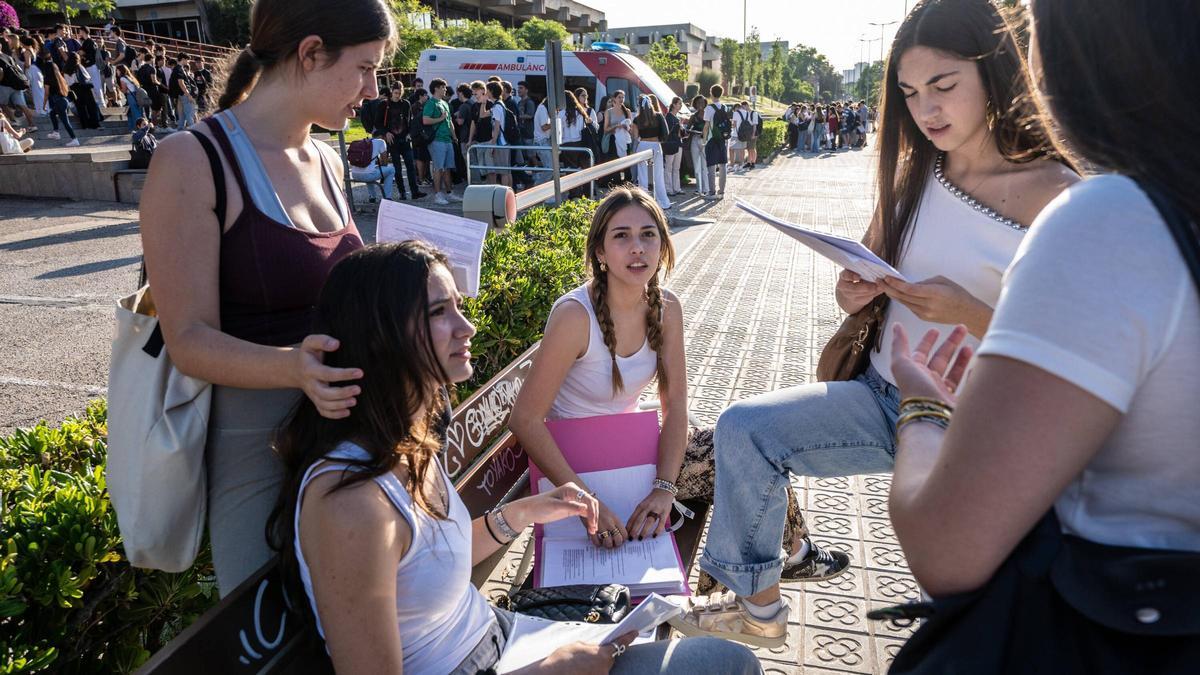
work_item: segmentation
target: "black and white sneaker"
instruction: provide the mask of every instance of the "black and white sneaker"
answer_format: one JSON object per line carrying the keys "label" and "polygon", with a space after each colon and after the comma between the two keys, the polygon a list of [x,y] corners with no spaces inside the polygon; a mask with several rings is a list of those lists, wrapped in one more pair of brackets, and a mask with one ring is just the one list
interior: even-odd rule
{"label": "black and white sneaker", "polygon": [[785,564],[781,577],[782,582],[810,582],[821,581],[835,577],[846,571],[849,567],[850,560],[848,555],[840,550],[824,550],[814,542],[808,540],[810,548],[808,553],[799,563]]}

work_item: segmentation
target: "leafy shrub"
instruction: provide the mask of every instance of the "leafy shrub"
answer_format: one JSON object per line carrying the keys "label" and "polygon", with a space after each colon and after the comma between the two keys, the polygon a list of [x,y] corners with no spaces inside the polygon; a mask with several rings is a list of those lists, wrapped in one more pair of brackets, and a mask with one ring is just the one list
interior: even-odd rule
{"label": "leafy shrub", "polygon": [[216,601],[216,590],[206,550],[194,568],[178,575],[132,568],[122,554],[116,516],[111,507],[105,485],[106,405],[100,400],[91,404],[81,418],[67,418],[58,429],[42,423],[0,439],[0,490],[3,494],[2,536],[0,556],[0,673],[26,673],[49,669],[67,673],[130,672]]}
{"label": "leafy shrub", "polygon": [[[207,544],[193,568],[179,575],[136,569],[123,557],[116,517],[107,494],[104,471],[107,431],[105,402],[96,401],[78,418],[68,418],[56,429],[43,422],[0,441],[0,674],[52,671],[67,673],[132,672],[218,600]],[[462,399],[540,339],[553,300],[584,280],[583,252],[595,202],[576,198],[556,208],[533,208],[509,228],[488,235],[478,297],[466,300],[467,313],[479,330],[475,340],[476,376],[458,391]]]}
{"label": "leafy shrub", "polygon": [[786,138],[786,130],[787,124],[781,120],[764,120],[763,131],[757,140],[756,147],[760,162],[765,162],[768,157],[777,149],[784,145]]}

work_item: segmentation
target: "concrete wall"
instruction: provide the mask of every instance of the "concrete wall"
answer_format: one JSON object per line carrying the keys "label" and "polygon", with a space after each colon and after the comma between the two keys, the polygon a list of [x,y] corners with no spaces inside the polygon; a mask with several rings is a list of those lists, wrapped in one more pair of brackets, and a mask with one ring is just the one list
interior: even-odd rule
{"label": "concrete wall", "polygon": [[[116,200],[113,178],[114,172],[128,168],[129,152],[121,150],[90,153],[16,156],[18,155],[0,155],[0,195],[112,201]],[[135,192],[122,184],[122,192]],[[132,179],[127,179],[130,188],[134,188]],[[123,202],[129,198],[122,193]]]}

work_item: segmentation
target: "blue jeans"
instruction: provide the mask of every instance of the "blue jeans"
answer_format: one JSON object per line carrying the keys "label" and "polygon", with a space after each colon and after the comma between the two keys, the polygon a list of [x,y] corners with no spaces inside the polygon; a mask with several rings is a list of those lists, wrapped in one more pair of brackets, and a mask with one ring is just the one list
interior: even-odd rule
{"label": "blue jeans", "polygon": [[129,109],[128,112],[128,125],[131,132],[136,128],[136,122],[143,114],[134,94],[126,92],[126,101]]}
{"label": "blue jeans", "polygon": [[811,139],[811,147],[810,151],[814,153],[818,152],[820,148],[820,144],[823,134],[823,125],[819,125],[813,124],[814,128]]}
{"label": "blue jeans", "polygon": [[391,199],[392,185],[395,174],[395,167],[391,164],[379,166],[373,164],[370,168],[352,170],[352,178],[357,181],[366,182],[369,196],[372,200],[375,196],[375,183],[370,181],[379,181],[385,199]]}
{"label": "blue jeans", "polygon": [[69,135],[71,139],[75,139],[76,135],[69,119],[68,110],[69,104],[67,98],[56,94],[50,94],[49,99],[50,117],[54,131],[58,131],[60,122]]}
{"label": "blue jeans", "polygon": [[700,561],[701,568],[743,598],[778,584],[786,553],[782,547],[790,474],[820,478],[891,471],[895,452],[894,434],[900,392],[871,368],[854,380],[803,385],[751,398],[729,407],[719,418],[715,436],[716,476],[714,510],[705,549]]}

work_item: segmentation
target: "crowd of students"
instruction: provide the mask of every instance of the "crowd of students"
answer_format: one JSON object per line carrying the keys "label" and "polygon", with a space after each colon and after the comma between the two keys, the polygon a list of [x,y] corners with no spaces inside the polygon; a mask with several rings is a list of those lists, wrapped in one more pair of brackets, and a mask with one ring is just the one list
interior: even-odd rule
{"label": "crowd of students", "polygon": [[[1200,141],[1185,116],[1200,102],[1199,83],[1177,78],[1178,65],[1200,66],[1200,51],[1170,7],[1108,0],[1031,0],[1031,70],[1008,23],[988,0],[922,0],[899,28],[885,67],[875,213],[863,241],[907,278],[870,281],[842,271],[835,298],[847,314],[875,317],[879,343],[849,379],[795,387],[741,401],[722,414],[715,430],[688,429],[684,308],[663,282],[675,259],[660,199],[635,186],[611,190],[594,214],[584,257],[591,279],[555,303],[540,351],[512,414],[511,429],[558,489],[509,503],[472,521],[439,462],[449,411],[448,388],[470,376],[473,333],[444,255],[417,241],[364,247],[336,178],[337,154],[307,136],[312,125],[339,129],[359,101],[378,98],[374,72],[396,39],[390,13],[382,0],[257,0],[249,45],[239,56],[211,119],[162,143],[141,200],[141,235],[164,338],[179,370],[215,384],[206,458],[209,529],[219,588],[225,595],[278,551],[339,671],[488,673],[503,654],[514,617],[488,604],[469,581],[470,569],[530,524],[582,517],[597,546],[613,546],[662,531],[665,513],[681,494],[713,500],[713,517],[700,564],[715,592],[690,598],[674,625],[687,639],[643,645],[566,643],[524,672],[761,673],[745,643],[774,648],[786,641],[790,609],[778,590],[781,579],[818,579],[844,572],[850,559],[819,550],[808,538],[788,478],[893,471],[890,516],[912,573],[934,600],[985,591],[1040,521],[1091,544],[1099,564],[1120,545],[1187,562],[1200,552],[1200,417],[1200,247],[1197,161],[1176,151]],[[1021,672],[1054,661],[1052,672],[1128,672],[1127,651],[1156,672],[1187,672],[1198,644],[1193,625],[1138,610],[1138,630],[1114,629],[1023,653],[1021,621],[930,652],[928,631],[906,645],[895,663],[912,665],[917,649],[934,672],[985,672],[966,665],[989,653],[988,672]],[[663,406],[657,480],[632,517],[622,523],[568,464],[546,429],[545,419],[627,412],[654,380]],[[443,104],[444,82],[416,89],[421,124],[437,127],[428,144],[497,141],[503,83],[457,89],[459,106]],[[648,101],[633,115],[617,92],[594,130],[618,151],[670,143],[672,103],[659,121]],[[736,134],[715,87],[690,122],[710,194],[723,192],[727,125]],[[443,195],[453,147],[413,155]],[[391,91],[380,142],[395,146],[404,94]],[[1148,128],[1137,122],[1144,104],[1162,112],[1170,122]],[[1164,42],[1175,56],[1122,68]],[[448,124],[473,99],[481,112],[462,129]],[[1169,590],[1186,607],[1195,606],[1184,580]],[[1082,621],[1070,612],[1056,615],[1058,625]],[[580,99],[576,114],[596,120]],[[1106,174],[1082,178],[1079,166]]]}
{"label": "crowd of students", "polygon": [[827,104],[792,103],[782,117],[787,124],[786,148],[803,153],[816,153],[822,150],[837,150],[847,148],[867,148],[867,135],[873,130],[877,115],[877,110],[868,106],[864,100],[856,104],[850,101],[840,101]]}

